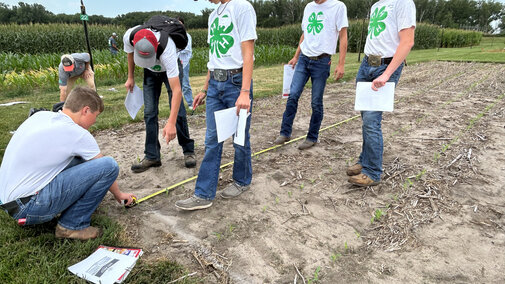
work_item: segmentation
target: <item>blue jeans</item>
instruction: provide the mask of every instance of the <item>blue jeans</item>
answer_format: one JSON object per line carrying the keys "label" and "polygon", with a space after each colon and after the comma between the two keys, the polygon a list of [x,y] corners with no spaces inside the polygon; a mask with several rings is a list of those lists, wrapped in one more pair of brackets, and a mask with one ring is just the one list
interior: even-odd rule
{"label": "blue jeans", "polygon": [[[363,138],[362,151],[359,158],[359,163],[363,167],[362,172],[375,181],[380,181],[383,170],[382,168],[383,154],[383,138],[381,126],[382,116],[382,112],[378,111],[361,111],[362,123],[362,132]],[[356,82],[371,82],[382,74],[383,74],[388,65],[384,64],[378,67],[370,66],[365,58],[363,60],[357,73]],[[389,78],[389,82],[393,82],[397,85],[403,68],[403,62]]]}
{"label": "blue jeans", "polygon": [[188,63],[183,69],[182,89],[183,95],[188,105],[188,107],[191,107],[193,103],[193,97],[192,90],[190,84],[189,78],[190,64]]}
{"label": "blue jeans", "polygon": [[[149,160],[160,160],[161,156],[160,151],[161,147],[158,138],[159,134],[158,113],[159,100],[161,92],[162,84],[165,84],[168,94],[169,103],[171,107],[172,92],[165,72],[153,72],[147,69],[144,69],[144,81],[143,85],[144,105],[144,118],[146,127],[145,154],[145,158]],[[184,154],[194,154],[194,140],[190,139],[189,130],[186,117],[186,111],[183,100],[181,103],[177,117],[176,126],[176,132],[179,145],[182,147]],[[179,78],[181,82],[183,77],[182,66],[179,62]]]}
{"label": "blue jeans", "polygon": [[297,110],[298,102],[304,87],[310,77],[312,84],[312,100],[311,98],[312,113],[308,133],[306,139],[312,142],[317,142],[318,140],[319,131],[323,117],[323,96],[331,64],[331,57],[327,57],[317,60],[312,60],[301,53],[295,69],[292,82],[290,86],[290,93],[286,104],[286,108],[283,117],[280,134],[285,137],[291,137],[293,123]]}
{"label": "blue jeans", "polygon": [[[234,105],[239,96],[242,84],[242,72],[231,76],[226,82],[219,82],[210,77],[206,101],[206,121],[205,154],[201,164],[195,188],[195,195],[201,198],[212,200],[215,198],[220,169],[221,158],[222,154],[223,142],[218,143],[216,126],[214,112],[220,110],[236,106]],[[235,149],[233,171],[233,180],[238,184],[242,186],[249,185],[252,180],[252,168],[251,157],[250,136],[249,131],[251,119],[251,114],[247,119],[245,134],[245,143],[243,147],[233,143]],[[250,96],[252,109],[253,92],[252,81],[251,83]]]}
{"label": "blue jeans", "polygon": [[40,224],[51,220],[61,213],[58,223],[64,228],[72,230],[80,230],[90,226],[91,215],[96,209],[111,186],[118,176],[119,170],[119,166],[113,158],[109,157],[102,157],[68,167],[54,178],[50,183],[40,190],[38,194],[34,195],[29,202],[23,205],[18,198],[17,202],[20,207],[20,211],[13,216],[14,219],[26,218],[26,225]]}

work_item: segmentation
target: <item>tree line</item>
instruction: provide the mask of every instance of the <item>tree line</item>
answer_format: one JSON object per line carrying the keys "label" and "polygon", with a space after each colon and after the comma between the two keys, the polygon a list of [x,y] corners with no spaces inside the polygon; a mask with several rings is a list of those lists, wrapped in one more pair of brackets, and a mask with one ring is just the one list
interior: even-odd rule
{"label": "tree line", "polygon": [[[417,11],[417,21],[436,25],[448,28],[455,28],[472,29],[490,33],[494,31],[491,22],[501,20],[499,27],[505,35],[505,5],[493,0],[414,0]],[[299,23],[301,22],[305,5],[313,0],[249,0],[256,11],[258,27],[263,27],[267,28]],[[4,24],[13,23],[18,24],[41,23],[80,23],[79,13],[71,14],[55,14],[46,10],[42,4],[28,4],[20,1],[17,5],[10,6],[0,2],[0,23]],[[96,15],[90,15],[90,24],[109,24],[130,27],[142,23],[152,15],[161,13],[172,16],[183,16],[189,29],[207,28],[207,19],[212,10],[206,9],[201,11],[202,15],[197,15],[193,13],[172,11],[132,12],[112,18]],[[371,6],[377,0],[340,0],[346,4],[349,19],[359,19],[366,18]]]}

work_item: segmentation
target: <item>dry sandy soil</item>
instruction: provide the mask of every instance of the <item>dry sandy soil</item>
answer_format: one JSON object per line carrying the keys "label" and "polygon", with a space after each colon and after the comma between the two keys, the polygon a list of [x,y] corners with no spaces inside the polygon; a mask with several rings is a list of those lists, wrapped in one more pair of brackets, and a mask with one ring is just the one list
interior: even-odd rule
{"label": "dry sandy soil", "polygon": [[[190,196],[194,189],[194,181],[152,198],[128,210],[114,204],[110,194],[100,209],[126,226],[129,235],[145,252],[143,260],[173,259],[181,263],[208,283],[302,283],[316,280],[321,283],[373,282],[462,283],[505,283],[505,65],[491,64],[433,62],[406,67],[396,91],[395,112],[384,114],[384,176],[379,186],[359,188],[348,184],[345,169],[356,162],[361,146],[361,120],[354,110],[354,82],[345,82],[328,85],[325,94],[325,113],[323,127],[334,125],[320,133],[320,143],[307,151],[299,151],[295,142],[254,157],[252,188],[236,199],[224,200],[217,197],[212,208],[194,212],[183,212],[176,209],[173,202]],[[135,175],[130,170],[130,165],[138,157],[143,157],[144,124],[131,124],[123,128],[95,133],[103,152],[116,158],[120,164],[119,184],[123,190],[132,192],[141,198],[198,174],[198,169],[184,169],[182,150],[175,141],[161,149],[163,166]],[[279,130],[285,101],[278,96],[254,101],[251,132],[253,153],[272,147]],[[310,118],[310,88],[303,93],[295,123],[293,137],[305,136]],[[198,162],[203,158],[205,124],[203,115],[188,116],[191,135],[195,139]],[[231,167],[221,171],[218,192],[231,181]],[[233,148],[230,141],[225,141],[223,164],[233,160]]]}

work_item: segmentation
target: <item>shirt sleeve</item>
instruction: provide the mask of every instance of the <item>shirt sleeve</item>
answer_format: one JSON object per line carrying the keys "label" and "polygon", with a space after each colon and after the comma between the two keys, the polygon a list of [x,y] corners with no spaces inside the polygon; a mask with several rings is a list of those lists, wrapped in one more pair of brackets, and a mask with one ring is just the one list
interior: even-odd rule
{"label": "shirt sleeve", "polygon": [[72,56],[74,59],[74,60],[87,63],[88,62],[90,62],[90,55],[87,53],[76,53],[72,54]]}
{"label": "shirt sleeve", "polygon": [[59,85],[60,86],[67,86],[68,76],[68,74],[64,71],[63,66],[60,62],[58,69]]}
{"label": "shirt sleeve", "polygon": [[74,145],[73,155],[82,157],[83,159],[87,161],[92,159],[97,156],[100,152],[99,146],[98,145],[96,141],[93,137],[88,131],[84,130],[83,131],[83,135],[78,139]]}
{"label": "shirt sleeve", "polygon": [[396,8],[397,14],[396,13],[397,21],[398,32],[404,29],[410,28],[412,27],[416,27],[416,10],[414,2],[411,0],[406,0],[402,1],[397,1],[397,6]]}
{"label": "shirt sleeve", "polygon": [[171,38],[169,36],[168,40],[167,45],[160,58],[161,63],[162,63],[166,70],[167,78],[171,78],[178,77],[179,73],[178,66],[178,61],[177,63],[178,58],[175,44]]}
{"label": "shirt sleeve", "polygon": [[134,28],[137,28],[135,27],[133,28],[131,28],[126,31],[123,37],[123,50],[127,53],[133,53],[134,51],[133,45],[130,42],[130,35]]}
{"label": "shirt sleeve", "polygon": [[339,31],[343,28],[344,28],[348,27],[348,24],[347,9],[345,5],[346,4],[341,4],[337,14],[337,18],[336,25],[338,31]]}
{"label": "shirt sleeve", "polygon": [[238,16],[237,20],[240,38],[240,42],[251,40],[257,40],[256,27],[256,23],[257,21],[255,12],[252,6],[248,2],[247,4]]}

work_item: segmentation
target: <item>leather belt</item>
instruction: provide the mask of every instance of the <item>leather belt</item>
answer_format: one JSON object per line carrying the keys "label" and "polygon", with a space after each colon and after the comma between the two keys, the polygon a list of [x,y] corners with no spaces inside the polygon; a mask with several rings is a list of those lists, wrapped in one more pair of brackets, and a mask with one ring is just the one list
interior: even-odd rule
{"label": "leather belt", "polygon": [[227,79],[233,75],[241,73],[243,69],[242,68],[239,68],[235,69],[215,69],[209,73],[214,80],[222,82],[227,81]]}
{"label": "leather belt", "polygon": [[308,56],[306,57],[309,58],[311,60],[319,60],[327,57],[331,57],[331,55],[326,53],[323,53],[323,54],[316,56],[312,57]]}
{"label": "leather belt", "polygon": [[[20,212],[19,211],[19,206],[16,198],[16,200],[14,200],[5,204],[0,204],[0,208],[4,209],[12,218],[16,213]],[[19,199],[23,205],[28,203],[32,198],[35,195],[33,195],[29,196],[20,198]]]}
{"label": "leather belt", "polygon": [[365,58],[366,61],[367,59],[367,63],[371,66],[377,67],[377,66],[390,64],[393,58],[394,57],[384,58],[379,57],[381,56],[370,55],[366,55]]}

